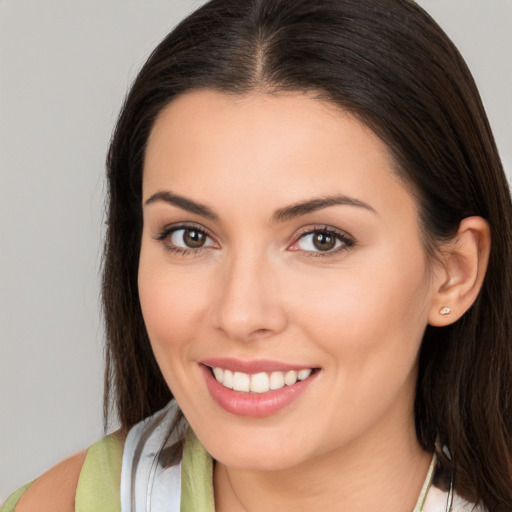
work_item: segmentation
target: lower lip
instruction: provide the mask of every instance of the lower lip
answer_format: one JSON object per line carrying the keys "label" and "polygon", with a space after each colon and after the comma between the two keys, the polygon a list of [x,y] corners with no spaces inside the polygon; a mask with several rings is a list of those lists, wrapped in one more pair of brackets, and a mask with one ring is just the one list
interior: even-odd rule
{"label": "lower lip", "polygon": [[238,416],[253,417],[257,418],[270,416],[285,408],[300,397],[318,375],[318,371],[314,371],[309,377],[290,386],[285,386],[281,389],[269,391],[265,393],[250,393],[237,391],[227,388],[218,382],[212,374],[210,368],[203,365],[199,365],[204,375],[207,387],[211,396],[222,408],[228,412]]}

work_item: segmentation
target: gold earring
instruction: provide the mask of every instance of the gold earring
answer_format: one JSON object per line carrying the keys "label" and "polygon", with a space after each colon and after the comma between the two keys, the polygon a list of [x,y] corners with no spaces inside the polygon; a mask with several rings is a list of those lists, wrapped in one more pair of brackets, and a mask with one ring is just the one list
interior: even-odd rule
{"label": "gold earring", "polygon": [[447,315],[451,313],[451,308],[447,307],[444,307],[438,312],[442,315]]}

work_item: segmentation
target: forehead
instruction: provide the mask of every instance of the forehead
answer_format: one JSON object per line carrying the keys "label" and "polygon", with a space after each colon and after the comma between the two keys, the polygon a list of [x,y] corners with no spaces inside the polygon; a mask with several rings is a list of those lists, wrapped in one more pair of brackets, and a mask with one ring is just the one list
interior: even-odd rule
{"label": "forehead", "polygon": [[177,193],[190,195],[191,191],[196,199],[208,203],[208,197],[220,190],[219,199],[232,202],[239,198],[245,203],[259,196],[267,199],[271,197],[286,204],[311,196],[341,194],[354,196],[365,202],[374,202],[376,210],[388,200],[414,206],[414,201],[394,169],[394,162],[386,145],[364,124],[332,103],[304,93],[232,95],[210,90],[200,90],[181,95],[163,110],[156,121],[149,139],[145,158],[143,188],[144,198],[162,188],[167,188]]}

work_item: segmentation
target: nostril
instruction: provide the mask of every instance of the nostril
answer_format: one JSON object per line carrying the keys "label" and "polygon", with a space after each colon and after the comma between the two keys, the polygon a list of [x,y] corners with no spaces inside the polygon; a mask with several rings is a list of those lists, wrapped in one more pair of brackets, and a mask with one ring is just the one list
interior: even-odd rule
{"label": "nostril", "polygon": [[268,329],[262,328],[261,329],[257,329],[251,332],[251,335],[254,335],[259,336],[267,334],[269,331]]}

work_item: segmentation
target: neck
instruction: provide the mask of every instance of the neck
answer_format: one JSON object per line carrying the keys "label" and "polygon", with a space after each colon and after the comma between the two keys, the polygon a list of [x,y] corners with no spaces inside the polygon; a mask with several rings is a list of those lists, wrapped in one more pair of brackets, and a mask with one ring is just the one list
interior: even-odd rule
{"label": "neck", "polygon": [[254,512],[277,510],[281,512],[321,510],[325,512],[343,511],[358,512],[373,510],[400,512],[412,512],[426,476],[432,455],[422,450],[417,441],[413,424],[404,429],[392,429],[382,438],[382,429],[376,437],[370,432],[347,446],[316,457],[291,468],[269,471],[254,471],[233,469],[217,462],[214,473],[214,484],[217,512]]}

